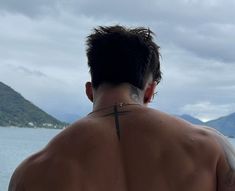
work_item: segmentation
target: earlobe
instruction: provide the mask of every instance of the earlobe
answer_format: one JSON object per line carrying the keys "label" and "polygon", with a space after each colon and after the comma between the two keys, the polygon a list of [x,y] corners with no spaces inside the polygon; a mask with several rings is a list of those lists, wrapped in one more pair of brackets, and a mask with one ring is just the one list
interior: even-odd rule
{"label": "earlobe", "polygon": [[146,104],[150,103],[150,99],[148,97],[144,97],[144,104]]}
{"label": "earlobe", "polygon": [[157,83],[156,81],[151,82],[153,83],[149,83],[145,91],[144,98],[144,104],[146,104],[150,103],[152,98],[154,94],[154,93]]}
{"label": "earlobe", "polygon": [[145,104],[146,104],[150,103],[152,95],[151,97],[151,90],[150,86],[148,86],[145,92],[144,97],[144,101],[143,99],[144,103]]}
{"label": "earlobe", "polygon": [[93,101],[93,96],[92,83],[90,82],[86,82],[85,86],[86,90],[86,94],[88,98],[92,103]]}

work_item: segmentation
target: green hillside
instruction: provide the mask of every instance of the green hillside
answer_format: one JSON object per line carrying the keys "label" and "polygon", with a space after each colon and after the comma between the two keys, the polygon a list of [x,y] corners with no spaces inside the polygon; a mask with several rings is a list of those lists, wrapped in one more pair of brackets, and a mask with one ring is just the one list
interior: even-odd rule
{"label": "green hillside", "polygon": [[18,93],[8,86],[0,82],[0,126],[8,126],[29,127],[34,127],[55,128],[62,128],[67,125],[66,124],[62,122],[61,122],[48,114],[33,104],[29,101],[25,99]]}

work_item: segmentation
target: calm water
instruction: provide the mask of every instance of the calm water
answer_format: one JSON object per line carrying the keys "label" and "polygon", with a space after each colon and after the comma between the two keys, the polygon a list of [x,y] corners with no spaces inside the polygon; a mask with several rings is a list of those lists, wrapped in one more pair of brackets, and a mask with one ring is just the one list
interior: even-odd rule
{"label": "calm water", "polygon": [[49,140],[62,130],[48,129],[41,129],[19,128],[8,128],[0,127],[0,191],[7,191],[9,180],[14,170],[21,161],[31,154],[39,150],[47,144]]}
{"label": "calm water", "polygon": [[[28,156],[33,153],[34,153],[42,148],[47,144],[49,140],[62,130],[46,129],[41,129],[19,128],[8,128],[0,127],[0,191],[7,191],[8,183],[9,185],[9,180],[14,170],[19,163]],[[230,139],[231,143],[235,146],[235,139]]]}

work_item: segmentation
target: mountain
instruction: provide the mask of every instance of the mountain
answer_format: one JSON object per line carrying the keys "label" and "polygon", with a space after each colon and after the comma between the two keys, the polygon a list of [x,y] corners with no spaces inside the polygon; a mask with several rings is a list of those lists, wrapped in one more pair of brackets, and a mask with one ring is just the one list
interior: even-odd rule
{"label": "mountain", "polygon": [[222,117],[221,117],[217,119],[206,122],[205,123],[196,118],[193,117],[189,115],[183,114],[185,115],[177,116],[185,120],[190,122],[191,123],[198,125],[203,125],[214,128],[221,132],[223,134],[230,137],[235,137],[235,113],[232,113],[232,114]]}
{"label": "mountain", "polygon": [[78,114],[66,113],[54,113],[54,116],[61,120],[71,124],[72,123],[73,123],[78,120],[82,118],[82,116]]}
{"label": "mountain", "polygon": [[198,119],[186,114],[182,114],[184,115],[177,116],[193,124],[200,125],[204,125],[204,123]]}
{"label": "mountain", "polygon": [[0,83],[0,126],[8,126],[29,127],[34,127],[55,128],[62,128],[66,126],[67,124],[60,121],[45,112],[27,100],[13,89],[1,82]]}
{"label": "mountain", "polygon": [[209,121],[205,123],[206,125],[214,128],[221,132],[225,135],[230,136],[234,136],[235,138],[235,113],[233,113],[227,116],[221,117],[217,119]]}

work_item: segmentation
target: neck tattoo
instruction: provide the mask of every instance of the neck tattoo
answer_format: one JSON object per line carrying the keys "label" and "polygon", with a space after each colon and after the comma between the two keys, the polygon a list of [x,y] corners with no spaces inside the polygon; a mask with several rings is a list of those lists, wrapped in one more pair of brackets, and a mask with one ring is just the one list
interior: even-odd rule
{"label": "neck tattoo", "polygon": [[137,103],[129,103],[119,102],[121,103],[117,103],[113,105],[101,108],[93,111],[88,114],[89,115],[93,114],[94,113],[108,109],[113,107],[113,109],[116,105],[117,109],[119,108],[123,108],[125,106],[130,106],[134,105],[132,106],[136,105],[143,106],[141,104]]}
{"label": "neck tattoo", "polygon": [[89,115],[94,113],[97,112],[111,108],[113,108],[113,112],[111,113],[106,114],[101,117],[114,116],[116,130],[117,136],[120,142],[120,137],[121,133],[120,131],[119,116],[129,112],[131,111],[121,111],[117,110],[120,109],[124,107],[124,106],[128,106],[135,105],[141,106],[141,104],[139,104],[121,103],[123,102],[116,104],[112,106],[102,108],[94,111],[88,114]]}

